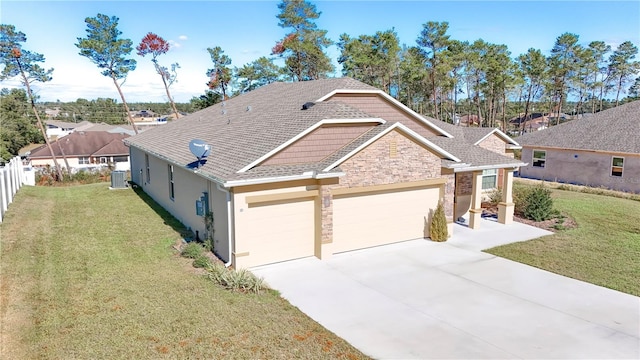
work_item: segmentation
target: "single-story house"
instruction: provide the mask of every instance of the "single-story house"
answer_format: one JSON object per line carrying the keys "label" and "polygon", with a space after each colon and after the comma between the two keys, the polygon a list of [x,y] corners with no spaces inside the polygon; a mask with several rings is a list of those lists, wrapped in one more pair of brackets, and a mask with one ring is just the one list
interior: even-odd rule
{"label": "single-story house", "polygon": [[[126,139],[130,148],[132,180],[169,212],[204,239],[208,235],[202,217],[212,211],[214,219],[214,253],[238,269],[311,256],[324,259],[336,253],[429,236],[429,226],[433,212],[442,201],[451,233],[455,219],[466,215],[469,228],[478,228],[482,221],[481,202],[483,191],[499,184],[504,190],[497,221],[507,224],[513,220],[512,184],[513,174],[524,163],[512,157],[519,144],[498,129],[461,127],[421,116],[381,90],[350,78],[338,78],[290,83],[273,83],[186,116],[180,120]],[[211,146],[209,156],[201,159],[195,155],[207,147]]]}
{"label": "single-story house", "polygon": [[[63,157],[63,153],[66,157],[70,168],[75,170],[109,166],[112,165],[118,170],[129,170],[129,150],[123,141],[130,135],[122,133],[111,133],[104,131],[75,131],[67,135],[50,142],[59,166],[66,167]],[[54,166],[53,158],[49,149],[46,145],[42,145],[38,148],[33,150],[27,157],[33,167],[39,167]]]}
{"label": "single-story house", "polygon": [[72,122],[68,122],[56,120],[46,120],[46,134],[49,139],[54,139],[60,137],[65,136],[77,130],[79,131],[92,126],[94,124],[88,121],[83,121],[79,123]]}
{"label": "single-story house", "polygon": [[637,131],[640,121],[640,101],[635,101],[576,120],[569,121],[534,133],[529,133],[517,138],[522,147],[522,160],[529,164],[520,169],[521,177],[606,188],[623,191],[640,193],[640,136]]}

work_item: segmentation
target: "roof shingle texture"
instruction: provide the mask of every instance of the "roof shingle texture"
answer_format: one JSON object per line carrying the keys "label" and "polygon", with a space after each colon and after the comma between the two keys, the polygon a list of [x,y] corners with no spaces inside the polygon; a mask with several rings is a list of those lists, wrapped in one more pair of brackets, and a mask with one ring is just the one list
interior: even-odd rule
{"label": "roof shingle texture", "polygon": [[230,180],[247,177],[236,172],[323,119],[341,119],[371,118],[372,116],[343,103],[319,103],[306,110],[302,109],[303,104],[314,101],[336,89],[376,89],[370,86],[349,78],[342,78],[293,83],[274,83],[238,96],[157,128],[130,138],[127,142],[134,146],[171,159],[175,162],[186,165],[196,160],[189,150],[189,142],[193,139],[201,139],[212,146],[211,155],[199,170],[221,180]]}
{"label": "roof shingle texture", "polygon": [[604,110],[589,117],[571,121],[542,130],[525,134],[516,139],[522,146],[544,146],[569,149],[605,151],[640,154],[640,136],[638,132],[640,121],[640,99],[611,109]]}
{"label": "roof shingle texture", "polygon": [[[126,134],[112,133],[100,131],[92,132],[76,131],[66,136],[62,137],[51,143],[52,149],[57,157],[62,156],[62,150],[66,156],[75,157],[82,156],[84,157],[102,155],[129,155],[129,150],[122,140],[130,136]],[[31,151],[30,158],[50,158],[51,154],[47,146],[44,145],[39,148]],[[99,154],[95,154],[102,149],[104,150]]]}
{"label": "roof shingle texture", "polygon": [[[128,138],[126,142],[147,152],[169,159],[173,162],[185,166],[196,161],[196,157],[189,150],[189,142],[194,139],[203,140],[212,146],[212,150],[205,164],[199,168],[199,172],[223,181],[229,181],[297,175],[310,171],[322,171],[392,125],[391,123],[375,126],[326,158],[313,163],[290,165],[260,165],[241,173],[239,171],[318,122],[327,119],[364,119],[375,117],[340,101],[320,102],[303,111],[303,104],[313,102],[335,90],[343,89],[356,90],[379,90],[373,87],[350,78],[340,78],[292,83],[274,83],[228,100],[159,127]],[[475,166],[514,164],[521,162],[472,145],[478,140],[490,133],[494,129],[467,129],[431,119],[427,119],[451,134],[456,138],[435,137],[427,139],[461,159],[464,163]],[[339,167],[328,172],[341,172]]]}

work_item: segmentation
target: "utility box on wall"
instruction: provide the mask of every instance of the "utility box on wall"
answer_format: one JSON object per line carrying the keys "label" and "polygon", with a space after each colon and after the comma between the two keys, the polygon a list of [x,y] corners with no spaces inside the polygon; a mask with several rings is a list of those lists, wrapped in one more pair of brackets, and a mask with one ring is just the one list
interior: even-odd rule
{"label": "utility box on wall", "polygon": [[201,199],[196,200],[196,214],[199,216],[205,216],[209,211],[209,206],[208,193],[203,191],[203,195],[199,198]]}

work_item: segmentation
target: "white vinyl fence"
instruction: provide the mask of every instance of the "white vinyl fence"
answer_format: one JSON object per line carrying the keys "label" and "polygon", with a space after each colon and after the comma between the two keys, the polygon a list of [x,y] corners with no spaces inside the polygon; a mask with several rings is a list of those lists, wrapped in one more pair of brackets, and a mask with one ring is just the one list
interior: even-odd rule
{"label": "white vinyl fence", "polygon": [[25,184],[35,185],[35,182],[33,176],[33,172],[26,173],[20,157],[13,157],[4,167],[0,167],[0,221],[1,223],[9,206],[13,201],[14,197],[18,190]]}

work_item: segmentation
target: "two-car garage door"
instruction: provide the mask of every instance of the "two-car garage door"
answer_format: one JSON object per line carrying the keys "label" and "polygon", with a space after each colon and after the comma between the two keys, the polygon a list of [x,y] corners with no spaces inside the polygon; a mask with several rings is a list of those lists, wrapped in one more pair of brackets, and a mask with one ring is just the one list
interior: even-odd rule
{"label": "two-car garage door", "polygon": [[382,192],[364,193],[353,195],[346,194],[338,196],[334,195],[333,226],[333,252],[342,252],[428,236],[428,225],[429,211],[437,206],[441,191],[437,185],[432,187],[415,189],[416,188]]}
{"label": "two-car garage door", "polygon": [[[428,225],[429,211],[436,208],[440,194],[440,186],[436,185],[430,187],[391,189],[380,190],[374,187],[370,190],[354,192],[335,192],[333,199],[333,219],[332,223],[333,244],[330,248],[333,253],[343,252],[424,237],[428,235]],[[249,251],[245,255],[241,252],[235,256],[243,256],[242,267],[256,266],[315,255],[316,229],[318,217],[315,196],[311,197],[248,204],[248,208],[240,215],[243,227],[237,230],[236,240],[241,240],[243,244],[242,248]],[[332,224],[321,224],[326,227]]]}

